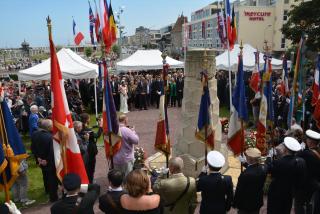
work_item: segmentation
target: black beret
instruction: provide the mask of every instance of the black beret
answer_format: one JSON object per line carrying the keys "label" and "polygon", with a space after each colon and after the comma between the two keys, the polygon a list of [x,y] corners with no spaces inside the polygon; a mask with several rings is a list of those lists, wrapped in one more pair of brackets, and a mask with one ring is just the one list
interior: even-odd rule
{"label": "black beret", "polygon": [[69,173],[65,175],[63,179],[63,182],[62,182],[65,189],[68,191],[77,190],[75,189],[80,188],[81,184],[81,179],[78,174],[73,173]]}

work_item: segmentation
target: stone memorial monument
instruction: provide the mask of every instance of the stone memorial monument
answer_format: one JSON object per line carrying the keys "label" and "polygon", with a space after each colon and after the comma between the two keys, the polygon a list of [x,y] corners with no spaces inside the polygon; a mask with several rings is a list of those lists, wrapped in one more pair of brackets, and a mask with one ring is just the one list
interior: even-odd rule
{"label": "stone memorial monument", "polygon": [[[184,175],[196,177],[200,173],[205,161],[205,144],[195,138],[195,133],[198,120],[199,109],[201,97],[203,90],[202,84],[200,79],[201,77],[201,71],[206,70],[208,71],[209,81],[209,87],[211,102],[213,106],[213,123],[215,131],[215,145],[214,149],[221,152],[226,158],[226,163],[222,171],[224,171],[228,168],[227,155],[227,149],[226,144],[222,142],[221,124],[219,118],[219,101],[217,95],[217,81],[215,78],[216,69],[215,68],[215,55],[213,50],[191,50],[187,52],[185,67],[184,92],[181,115],[181,126],[179,130],[177,140],[173,150],[173,155],[182,157],[184,161]],[[207,151],[210,151],[209,147]]]}

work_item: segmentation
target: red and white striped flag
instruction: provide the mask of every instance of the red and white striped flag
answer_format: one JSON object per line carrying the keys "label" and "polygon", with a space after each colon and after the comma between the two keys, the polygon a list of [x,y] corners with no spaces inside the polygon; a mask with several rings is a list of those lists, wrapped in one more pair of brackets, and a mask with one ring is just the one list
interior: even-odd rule
{"label": "red and white striped flag", "polygon": [[99,12],[100,18],[100,27],[103,41],[105,45],[106,52],[109,52],[111,48],[112,44],[112,43],[110,35],[110,28],[108,14],[108,6],[106,0],[100,0],[100,14]]}
{"label": "red and white striped flag", "polygon": [[58,177],[61,181],[66,173],[75,173],[79,175],[83,184],[87,184],[88,180],[82,157],[80,151],[75,133],[73,126],[73,122],[71,117],[64,87],[64,83],[55,49],[50,30],[49,29],[50,34],[49,35],[50,48],[51,60],[51,96],[52,114],[53,128],[52,132],[53,136],[53,144],[55,163]]}

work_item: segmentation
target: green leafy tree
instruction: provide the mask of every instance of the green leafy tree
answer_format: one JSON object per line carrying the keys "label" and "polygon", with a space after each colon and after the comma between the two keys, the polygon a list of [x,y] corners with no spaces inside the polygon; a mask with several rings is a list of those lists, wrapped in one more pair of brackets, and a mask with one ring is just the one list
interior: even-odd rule
{"label": "green leafy tree", "polygon": [[308,38],[306,44],[311,51],[316,51],[320,50],[320,0],[314,0],[310,1],[304,2],[296,6],[294,6],[288,14],[288,19],[287,23],[283,25],[282,31],[286,38],[292,40],[293,43],[298,43],[300,39],[303,31],[305,32]]}
{"label": "green leafy tree", "polygon": [[121,53],[121,47],[119,45],[115,44],[112,46],[112,52],[114,53],[119,57]]}
{"label": "green leafy tree", "polygon": [[86,56],[87,58],[88,56],[88,58],[92,55],[93,51],[92,47],[85,47],[84,52]]}

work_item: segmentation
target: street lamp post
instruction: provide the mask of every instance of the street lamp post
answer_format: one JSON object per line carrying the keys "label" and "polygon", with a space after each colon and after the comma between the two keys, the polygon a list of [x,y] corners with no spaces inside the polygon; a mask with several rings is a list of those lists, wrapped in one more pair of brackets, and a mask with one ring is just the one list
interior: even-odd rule
{"label": "street lamp post", "polygon": [[126,7],[122,6],[120,8],[119,6],[119,11],[117,13],[118,24],[119,34],[119,39],[118,43],[120,47],[122,44],[122,35],[124,27],[125,26],[121,26],[121,15],[124,11],[124,8]]}
{"label": "street lamp post", "polygon": [[268,41],[266,39],[266,30],[273,25],[270,24],[266,26],[264,30],[264,41]]}

